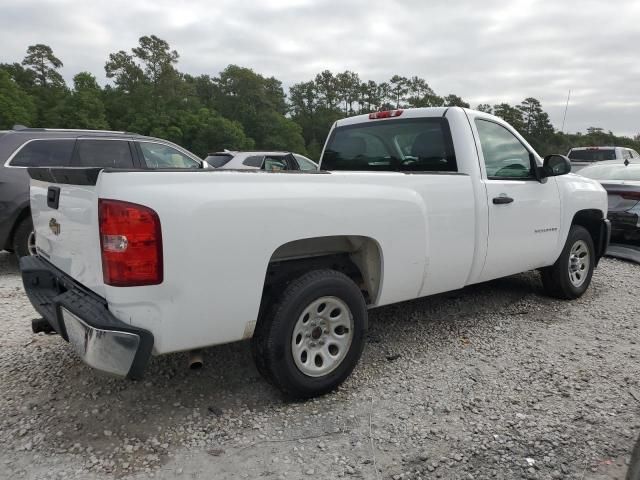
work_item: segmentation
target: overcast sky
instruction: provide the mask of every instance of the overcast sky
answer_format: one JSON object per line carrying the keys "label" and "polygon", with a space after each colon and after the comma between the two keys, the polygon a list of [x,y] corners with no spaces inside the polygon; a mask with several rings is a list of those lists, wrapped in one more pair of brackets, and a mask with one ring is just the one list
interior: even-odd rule
{"label": "overcast sky", "polygon": [[0,62],[21,61],[29,44],[47,43],[64,63],[63,74],[68,82],[78,71],[91,71],[105,84],[104,64],[110,52],[132,49],[140,36],[154,34],[168,41],[180,54],[179,70],[193,74],[216,74],[230,63],[249,67],[260,73],[281,79],[285,86],[310,79],[322,69],[356,71],[362,79],[386,80],[394,74],[424,77],[439,95],[456,93],[475,106],[479,103],[517,103],[530,95],[540,100],[559,130],[569,89],[573,92],[564,130],[583,131],[590,126],[599,126],[618,134],[640,134],[640,0],[508,0],[252,0],[100,0],[0,0]]}

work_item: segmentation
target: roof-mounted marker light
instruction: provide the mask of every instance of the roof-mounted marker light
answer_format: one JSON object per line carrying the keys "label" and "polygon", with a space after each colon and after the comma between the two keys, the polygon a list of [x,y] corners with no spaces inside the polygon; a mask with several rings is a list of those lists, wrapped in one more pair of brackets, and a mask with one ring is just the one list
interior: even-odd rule
{"label": "roof-mounted marker light", "polygon": [[403,111],[402,109],[398,109],[394,110],[390,110],[375,112],[370,113],[368,118],[371,119],[380,119],[397,117],[401,115],[402,115]]}

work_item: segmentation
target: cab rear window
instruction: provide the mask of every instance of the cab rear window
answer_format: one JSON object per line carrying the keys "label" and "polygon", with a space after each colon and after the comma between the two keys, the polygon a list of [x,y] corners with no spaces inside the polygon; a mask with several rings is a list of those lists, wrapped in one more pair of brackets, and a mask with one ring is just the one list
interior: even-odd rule
{"label": "cab rear window", "polygon": [[593,162],[609,160],[616,160],[615,149],[589,149],[587,150],[572,150],[568,156],[570,160],[580,161],[585,162]]}
{"label": "cab rear window", "polygon": [[457,166],[448,124],[444,118],[423,118],[425,119],[383,120],[338,127],[332,132],[323,156],[321,170],[376,171],[457,172]]}

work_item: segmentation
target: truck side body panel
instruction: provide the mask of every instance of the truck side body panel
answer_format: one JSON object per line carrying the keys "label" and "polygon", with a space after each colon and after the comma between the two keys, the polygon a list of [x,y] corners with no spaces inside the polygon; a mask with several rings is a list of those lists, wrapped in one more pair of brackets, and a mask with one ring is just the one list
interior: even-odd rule
{"label": "truck side body panel", "polygon": [[[105,297],[116,318],[155,332],[155,354],[241,340],[250,323],[256,321],[269,260],[278,247],[295,240],[338,235],[362,236],[373,239],[382,251],[382,281],[377,305],[383,305],[464,286],[472,263],[474,235],[474,211],[470,178],[465,175],[446,175],[386,173],[274,174],[262,172],[196,172],[102,173],[97,184],[100,198],[115,198],[149,206],[157,212],[162,222],[165,282],[158,286],[123,288],[104,286]],[[437,253],[446,250],[460,252],[453,258]]]}

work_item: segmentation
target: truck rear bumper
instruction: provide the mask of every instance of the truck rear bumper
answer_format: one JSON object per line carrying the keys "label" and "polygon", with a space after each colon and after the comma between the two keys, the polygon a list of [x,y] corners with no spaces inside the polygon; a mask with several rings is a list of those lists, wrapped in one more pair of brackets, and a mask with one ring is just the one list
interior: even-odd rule
{"label": "truck rear bumper", "polygon": [[33,306],[38,312],[63,338],[69,342],[85,363],[96,369],[118,376],[125,376],[132,379],[141,378],[150,357],[154,339],[149,331],[134,327],[119,320],[109,312],[106,302],[94,293],[86,289],[42,258],[36,256],[20,258],[20,266],[25,290]]}

